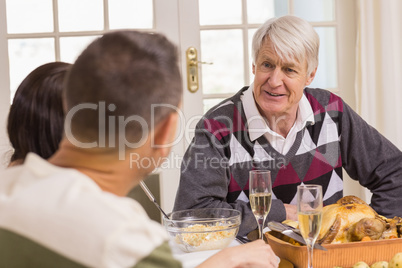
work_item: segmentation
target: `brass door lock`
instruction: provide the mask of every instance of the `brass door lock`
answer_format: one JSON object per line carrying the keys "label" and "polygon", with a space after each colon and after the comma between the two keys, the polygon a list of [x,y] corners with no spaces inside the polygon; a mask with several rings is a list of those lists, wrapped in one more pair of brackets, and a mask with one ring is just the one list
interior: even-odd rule
{"label": "brass door lock", "polygon": [[199,82],[198,67],[198,63],[205,64],[213,64],[211,63],[198,61],[198,54],[196,48],[192,47],[189,47],[186,51],[187,74],[187,80],[188,90],[193,93],[195,93],[199,88]]}

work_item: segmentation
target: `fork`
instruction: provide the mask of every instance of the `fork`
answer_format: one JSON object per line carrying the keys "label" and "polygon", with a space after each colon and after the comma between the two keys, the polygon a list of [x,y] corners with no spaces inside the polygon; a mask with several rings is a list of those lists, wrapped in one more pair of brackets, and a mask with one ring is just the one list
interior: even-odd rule
{"label": "fork", "polygon": [[240,243],[243,244],[251,242],[251,240],[249,240],[249,239],[242,236],[236,236],[236,240]]}

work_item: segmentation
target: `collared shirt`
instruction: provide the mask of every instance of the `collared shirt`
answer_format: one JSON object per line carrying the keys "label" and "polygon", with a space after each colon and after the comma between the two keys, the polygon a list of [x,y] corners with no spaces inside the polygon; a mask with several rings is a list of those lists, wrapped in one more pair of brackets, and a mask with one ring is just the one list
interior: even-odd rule
{"label": "collared shirt", "polygon": [[254,85],[252,83],[248,89],[244,93],[241,98],[248,124],[249,133],[251,141],[254,141],[263,135],[264,135],[273,148],[283,155],[284,155],[289,151],[295,140],[297,133],[303,129],[308,124],[306,123],[313,124],[315,123],[312,107],[304,94],[300,100],[295,123],[290,130],[286,138],[285,138],[269,128],[265,118],[259,113],[254,97],[253,92]]}
{"label": "collared shirt", "polygon": [[[159,224],[150,220],[142,206],[136,200],[126,197],[120,197],[102,190],[94,181],[84,174],[72,168],[62,168],[53,165],[33,153],[29,153],[26,158],[24,164],[7,169],[1,173],[0,188],[0,212],[8,217],[0,217],[0,246],[2,250],[12,241],[28,251],[40,253],[21,256],[21,264],[38,263],[35,259],[42,259],[41,263],[59,262],[54,267],[84,267],[141,267],[155,267],[157,263],[165,263],[167,267],[182,267],[170,252],[166,230]],[[12,267],[13,257],[1,261],[1,267]],[[17,255],[10,249],[3,254]]]}

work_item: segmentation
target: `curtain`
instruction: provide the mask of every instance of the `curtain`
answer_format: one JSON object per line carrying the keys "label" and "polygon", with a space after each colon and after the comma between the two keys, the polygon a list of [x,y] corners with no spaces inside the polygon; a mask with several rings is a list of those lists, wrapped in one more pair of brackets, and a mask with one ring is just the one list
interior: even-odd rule
{"label": "curtain", "polygon": [[395,144],[402,151],[402,0],[358,0],[358,12],[357,31],[358,33],[356,51],[357,58],[356,65],[356,82],[355,87],[357,104],[357,111],[368,123],[374,127]]}
{"label": "curtain", "polygon": [[[399,148],[402,150],[402,0],[358,0],[357,5],[358,12],[357,27],[356,62],[356,77],[355,81],[356,105],[356,111],[371,125],[379,131]],[[361,188],[361,197],[369,203],[371,198],[371,194],[368,190]]]}

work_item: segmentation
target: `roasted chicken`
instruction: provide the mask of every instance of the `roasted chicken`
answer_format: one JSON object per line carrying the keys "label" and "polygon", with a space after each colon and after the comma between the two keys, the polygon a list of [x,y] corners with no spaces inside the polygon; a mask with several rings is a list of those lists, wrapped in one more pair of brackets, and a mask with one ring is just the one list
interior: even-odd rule
{"label": "roasted chicken", "polygon": [[330,244],[342,243],[360,241],[365,237],[371,240],[394,238],[399,237],[398,230],[402,223],[402,218],[396,217],[393,219],[387,219],[379,215],[368,205],[362,200],[355,196],[344,196],[337,203],[323,207],[323,218],[321,231],[318,240],[319,243]]}

